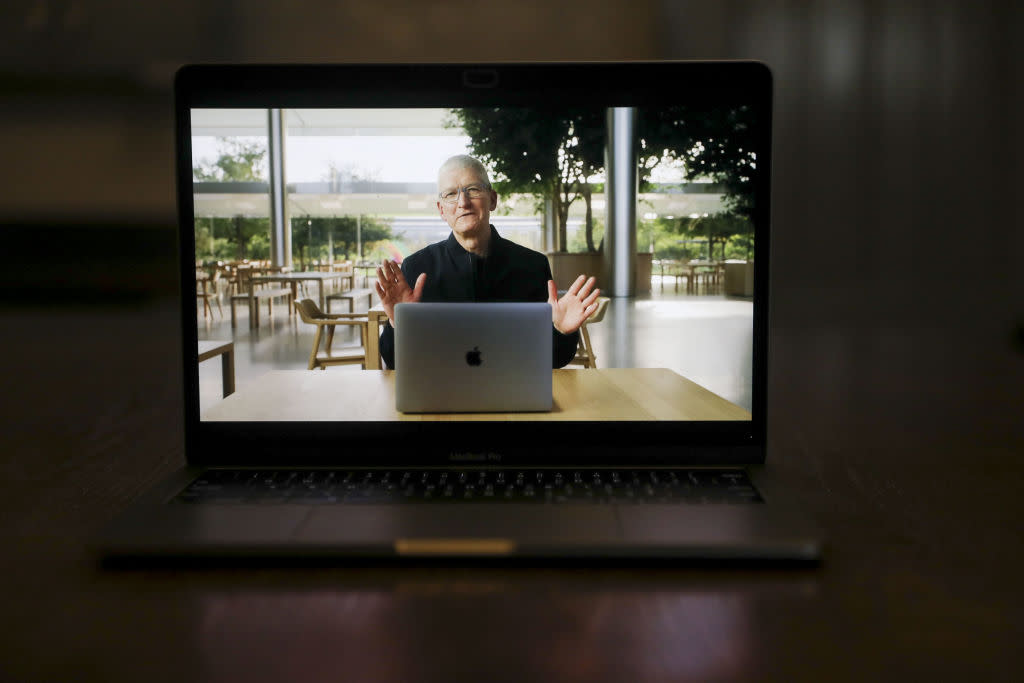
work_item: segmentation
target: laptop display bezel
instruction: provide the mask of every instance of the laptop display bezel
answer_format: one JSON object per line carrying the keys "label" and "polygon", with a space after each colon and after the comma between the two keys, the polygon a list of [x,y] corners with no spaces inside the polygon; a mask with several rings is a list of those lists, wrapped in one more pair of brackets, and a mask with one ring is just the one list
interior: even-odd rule
{"label": "laptop display bezel", "polygon": [[192,465],[382,465],[437,466],[455,463],[487,465],[632,465],[764,463],[766,445],[772,81],[768,67],[756,61],[729,62],[681,62],[374,65],[193,65],[180,68],[175,81],[176,171],[182,293],[192,288],[195,250],[191,138],[192,108],[264,108],[533,106],[548,99],[606,106],[657,106],[703,99],[724,104],[741,103],[754,107],[759,125],[755,135],[758,171],[754,179],[755,260],[753,318],[751,421],[531,422],[529,430],[505,421],[441,422],[203,422],[200,417],[197,351],[197,298],[182,296],[182,313],[186,456]]}

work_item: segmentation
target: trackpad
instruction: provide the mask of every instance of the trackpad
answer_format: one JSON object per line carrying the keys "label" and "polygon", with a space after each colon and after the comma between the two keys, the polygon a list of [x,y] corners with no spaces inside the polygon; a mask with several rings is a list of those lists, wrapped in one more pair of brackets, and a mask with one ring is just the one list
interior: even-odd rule
{"label": "trackpad", "polygon": [[559,544],[606,543],[619,539],[621,535],[613,506],[485,504],[380,505],[347,505],[317,507],[297,532],[297,539],[309,543],[369,546],[393,545],[397,539],[511,539],[519,546]]}

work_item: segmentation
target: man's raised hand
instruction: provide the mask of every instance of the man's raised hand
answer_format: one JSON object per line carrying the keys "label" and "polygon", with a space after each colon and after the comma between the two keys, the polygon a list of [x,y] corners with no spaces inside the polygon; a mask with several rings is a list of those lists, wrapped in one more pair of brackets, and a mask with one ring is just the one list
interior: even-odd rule
{"label": "man's raised hand", "polygon": [[394,306],[399,303],[411,303],[420,301],[426,278],[426,273],[420,274],[415,283],[414,287],[410,288],[398,264],[390,260],[386,260],[376,269],[377,275],[376,290],[381,300],[381,304],[387,314],[392,326],[394,326]]}
{"label": "man's raised hand", "polygon": [[557,289],[553,279],[547,282],[549,295],[548,302],[552,308],[552,317],[553,325],[563,334],[570,334],[578,330],[583,323],[597,308],[596,301],[600,293],[599,289],[592,289],[597,279],[593,277],[587,279],[585,275],[580,275],[560,300],[557,295]]}

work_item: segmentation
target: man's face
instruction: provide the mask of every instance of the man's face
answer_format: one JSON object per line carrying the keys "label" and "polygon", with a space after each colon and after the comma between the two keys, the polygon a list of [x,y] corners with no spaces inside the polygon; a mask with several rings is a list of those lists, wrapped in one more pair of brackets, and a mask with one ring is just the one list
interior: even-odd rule
{"label": "man's face", "polygon": [[[463,237],[475,238],[489,230],[489,213],[496,208],[497,194],[494,190],[486,189],[486,185],[473,169],[464,167],[450,169],[442,173],[439,178],[439,190],[441,195],[454,192],[458,193],[454,203],[447,203],[439,199],[437,205],[440,214],[456,234]],[[471,198],[467,188],[477,188],[485,190],[478,198]]]}

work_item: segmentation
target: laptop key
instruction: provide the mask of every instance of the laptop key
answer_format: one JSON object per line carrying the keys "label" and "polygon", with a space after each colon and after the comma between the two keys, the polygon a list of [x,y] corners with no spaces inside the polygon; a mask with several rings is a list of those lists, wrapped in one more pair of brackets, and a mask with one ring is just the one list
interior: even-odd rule
{"label": "laptop key", "polygon": [[577,470],[570,472],[543,470],[321,470],[245,470],[218,469],[206,471],[175,498],[174,502],[197,504],[346,504],[439,502],[536,503],[560,504],[595,503],[641,504],[645,503],[750,504],[764,502],[744,470],[738,469],[677,468],[641,470]]}

